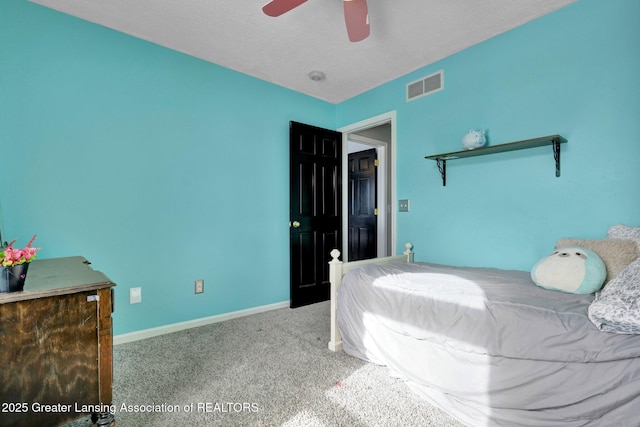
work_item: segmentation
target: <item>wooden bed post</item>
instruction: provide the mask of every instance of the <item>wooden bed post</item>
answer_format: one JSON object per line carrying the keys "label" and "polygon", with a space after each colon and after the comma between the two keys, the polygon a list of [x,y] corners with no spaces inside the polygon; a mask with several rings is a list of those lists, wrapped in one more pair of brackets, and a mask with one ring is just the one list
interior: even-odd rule
{"label": "wooden bed post", "polygon": [[414,263],[414,254],[412,250],[413,245],[409,242],[405,244],[406,250],[402,253],[404,255],[370,259],[370,260],[355,261],[344,263],[339,260],[340,252],[338,249],[333,249],[330,254],[332,259],[329,263],[330,294],[331,306],[331,327],[330,340],[327,347],[332,351],[341,351],[343,348],[342,338],[337,323],[337,299],[338,291],[341,285],[343,275],[349,270],[369,264],[386,264],[392,262],[403,262]]}
{"label": "wooden bed post", "polygon": [[331,351],[342,351],[342,338],[337,323],[337,294],[342,278],[342,261],[339,260],[340,252],[338,249],[333,249],[330,254],[333,259],[329,262],[330,274],[329,272],[330,284],[331,316],[331,334],[328,346]]}

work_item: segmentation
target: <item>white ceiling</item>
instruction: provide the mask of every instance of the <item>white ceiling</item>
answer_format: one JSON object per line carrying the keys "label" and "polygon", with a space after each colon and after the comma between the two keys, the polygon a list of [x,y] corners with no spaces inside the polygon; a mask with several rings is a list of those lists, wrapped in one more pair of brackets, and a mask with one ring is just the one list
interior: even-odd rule
{"label": "white ceiling", "polygon": [[[346,33],[341,0],[310,0],[297,8],[277,18],[265,16],[261,9],[267,0],[32,0],[36,3],[291,89],[333,103],[339,103],[466,48],[572,3],[577,0],[368,0],[371,36],[363,41],[350,44]],[[324,71],[327,80],[318,82],[312,81],[307,74],[314,70]]]}

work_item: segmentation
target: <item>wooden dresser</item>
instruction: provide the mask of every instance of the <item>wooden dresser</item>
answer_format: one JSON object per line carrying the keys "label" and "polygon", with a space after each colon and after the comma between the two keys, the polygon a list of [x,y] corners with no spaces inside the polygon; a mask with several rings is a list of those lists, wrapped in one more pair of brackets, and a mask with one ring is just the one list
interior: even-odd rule
{"label": "wooden dresser", "polygon": [[84,257],[68,257],[33,261],[29,268],[23,292],[0,293],[0,426],[58,426],[89,413],[93,414],[102,413],[98,425],[110,425],[112,421],[107,409],[112,402],[112,313],[113,309],[112,282],[103,274],[92,269]]}

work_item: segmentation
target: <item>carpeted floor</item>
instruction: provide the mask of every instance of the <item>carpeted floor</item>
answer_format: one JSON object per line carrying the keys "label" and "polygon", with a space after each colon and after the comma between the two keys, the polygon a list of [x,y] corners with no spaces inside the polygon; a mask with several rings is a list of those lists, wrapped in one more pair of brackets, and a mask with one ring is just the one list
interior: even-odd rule
{"label": "carpeted floor", "polygon": [[[325,302],[293,310],[286,308],[120,345],[114,347],[114,402],[117,426],[134,427],[155,426],[344,426],[363,427],[418,426],[461,427],[461,424],[416,396],[402,381],[389,376],[386,368],[367,363],[342,353],[328,351],[329,329],[329,303]],[[88,415],[71,423],[65,427],[83,427],[92,425]]]}

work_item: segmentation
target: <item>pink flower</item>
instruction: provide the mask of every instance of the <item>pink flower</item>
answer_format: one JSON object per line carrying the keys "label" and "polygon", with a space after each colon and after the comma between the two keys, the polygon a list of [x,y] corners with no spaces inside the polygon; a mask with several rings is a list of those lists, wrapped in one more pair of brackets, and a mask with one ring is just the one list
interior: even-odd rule
{"label": "pink flower", "polygon": [[33,248],[32,245],[36,237],[35,234],[24,249],[17,249],[13,248],[14,240],[7,247],[0,251],[0,264],[4,267],[8,267],[27,263],[33,261],[36,257],[36,252],[41,248]]}

